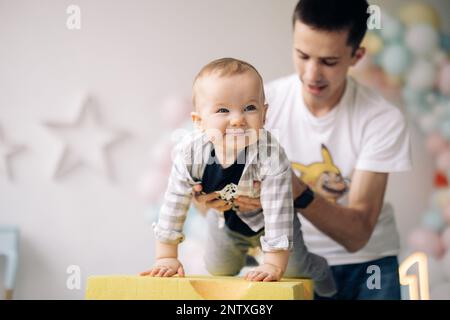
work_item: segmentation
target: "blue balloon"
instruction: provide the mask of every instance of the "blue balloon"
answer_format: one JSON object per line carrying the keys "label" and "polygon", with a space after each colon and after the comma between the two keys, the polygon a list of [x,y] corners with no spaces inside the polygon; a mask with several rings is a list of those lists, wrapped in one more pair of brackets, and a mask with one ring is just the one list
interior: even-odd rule
{"label": "blue balloon", "polygon": [[398,43],[387,46],[383,51],[380,58],[380,63],[382,67],[388,74],[393,75],[400,75],[406,71],[409,66],[411,62],[411,54],[407,48],[401,44]]}
{"label": "blue balloon", "polygon": [[422,219],[422,224],[423,226],[436,232],[440,232],[445,229],[445,228],[447,224],[445,220],[440,212],[436,210],[428,210]]}
{"label": "blue balloon", "polygon": [[440,36],[440,45],[443,50],[448,53],[450,52],[450,35],[449,35],[442,33]]}
{"label": "blue balloon", "polygon": [[392,41],[400,40],[403,37],[404,33],[404,27],[401,22],[393,18],[389,19],[385,19],[383,22],[382,27],[380,31],[381,36],[387,41],[391,42]]}
{"label": "blue balloon", "polygon": [[442,121],[440,125],[440,132],[445,138],[450,139],[450,119],[446,119]]}

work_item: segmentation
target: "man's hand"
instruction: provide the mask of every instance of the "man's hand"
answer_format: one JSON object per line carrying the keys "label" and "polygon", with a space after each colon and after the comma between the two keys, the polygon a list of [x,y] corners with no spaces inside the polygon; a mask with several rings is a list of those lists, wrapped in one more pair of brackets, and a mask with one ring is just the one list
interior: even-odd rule
{"label": "man's hand", "polygon": [[[262,207],[259,196],[258,198],[254,198],[243,196],[238,196],[235,200],[234,202],[235,206],[238,206],[240,212],[244,212],[243,213],[263,208]],[[261,184],[259,181],[254,181],[253,187],[256,189],[259,189]]]}
{"label": "man's hand", "polygon": [[192,190],[194,195],[193,200],[194,203],[200,211],[204,214],[206,213],[208,209],[215,209],[223,212],[229,210],[232,206],[224,201],[225,200],[218,199],[218,194],[214,192],[207,194],[201,194],[202,189],[202,185],[195,185]]}
{"label": "man's hand", "polygon": [[154,265],[150,270],[140,273],[140,276],[147,276],[166,277],[170,277],[176,274],[181,277],[184,277],[184,270],[182,265],[177,258],[160,258],[162,259],[157,259]]}
{"label": "man's hand", "polygon": [[259,266],[252,271],[249,272],[245,275],[244,279],[250,281],[261,281],[265,282],[274,281],[279,281],[281,278],[283,273],[281,269],[281,268],[278,267],[274,265],[266,263],[265,263],[260,266]]}

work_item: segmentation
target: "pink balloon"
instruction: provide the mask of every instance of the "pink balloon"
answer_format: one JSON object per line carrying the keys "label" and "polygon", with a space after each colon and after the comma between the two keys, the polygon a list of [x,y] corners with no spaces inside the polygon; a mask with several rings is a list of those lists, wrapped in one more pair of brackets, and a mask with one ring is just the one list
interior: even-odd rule
{"label": "pink balloon", "polygon": [[443,270],[448,280],[449,278],[450,280],[450,251],[447,251],[447,252],[444,256],[441,262],[443,266]]}
{"label": "pink balloon", "polygon": [[446,63],[441,69],[438,79],[438,85],[440,92],[444,95],[450,95],[450,63]]}
{"label": "pink balloon", "polygon": [[450,225],[450,204],[447,204],[444,208],[444,210],[442,212],[444,218]]}
{"label": "pink balloon", "polygon": [[442,171],[448,171],[450,168],[450,150],[447,149],[442,152],[437,156],[436,163],[437,168]]}
{"label": "pink balloon", "polygon": [[432,132],[434,133],[429,134],[426,142],[427,148],[432,155],[435,155],[440,153],[444,151],[445,150],[449,149],[449,143],[441,134],[437,132]]}
{"label": "pink balloon", "polygon": [[441,236],[441,240],[442,242],[444,247],[447,251],[450,250],[450,226],[444,230],[444,231]]}
{"label": "pink balloon", "polygon": [[409,243],[412,248],[416,250],[422,251],[437,258],[441,258],[445,252],[443,244],[438,234],[431,230],[420,228],[415,230],[410,234],[409,239]]}

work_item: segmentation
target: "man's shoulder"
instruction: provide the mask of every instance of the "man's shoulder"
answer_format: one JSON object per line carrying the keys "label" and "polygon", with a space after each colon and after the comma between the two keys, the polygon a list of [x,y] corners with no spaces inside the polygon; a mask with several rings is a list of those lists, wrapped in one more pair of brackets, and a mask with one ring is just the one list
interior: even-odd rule
{"label": "man's shoulder", "polygon": [[399,121],[399,120],[403,121],[404,116],[401,110],[393,103],[384,98],[380,93],[373,89],[365,86],[353,79],[351,79],[353,85],[355,89],[355,97],[354,104],[355,114],[368,120],[383,120],[389,119]]}

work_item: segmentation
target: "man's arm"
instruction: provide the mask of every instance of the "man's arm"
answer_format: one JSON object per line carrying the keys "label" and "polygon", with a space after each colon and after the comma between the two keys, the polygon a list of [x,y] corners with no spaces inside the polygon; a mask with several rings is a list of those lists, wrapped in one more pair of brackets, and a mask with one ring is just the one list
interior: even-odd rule
{"label": "man's arm", "polygon": [[[366,171],[355,170],[352,179],[349,195],[349,202],[348,206],[344,206],[330,202],[316,193],[314,199],[306,209],[301,209],[301,214],[311,222],[318,229],[343,246],[350,252],[355,252],[363,248],[369,240],[376,224],[383,205],[385,192],[388,178],[388,173],[378,173]],[[307,186],[293,173],[293,194],[295,198],[302,193]]]}

